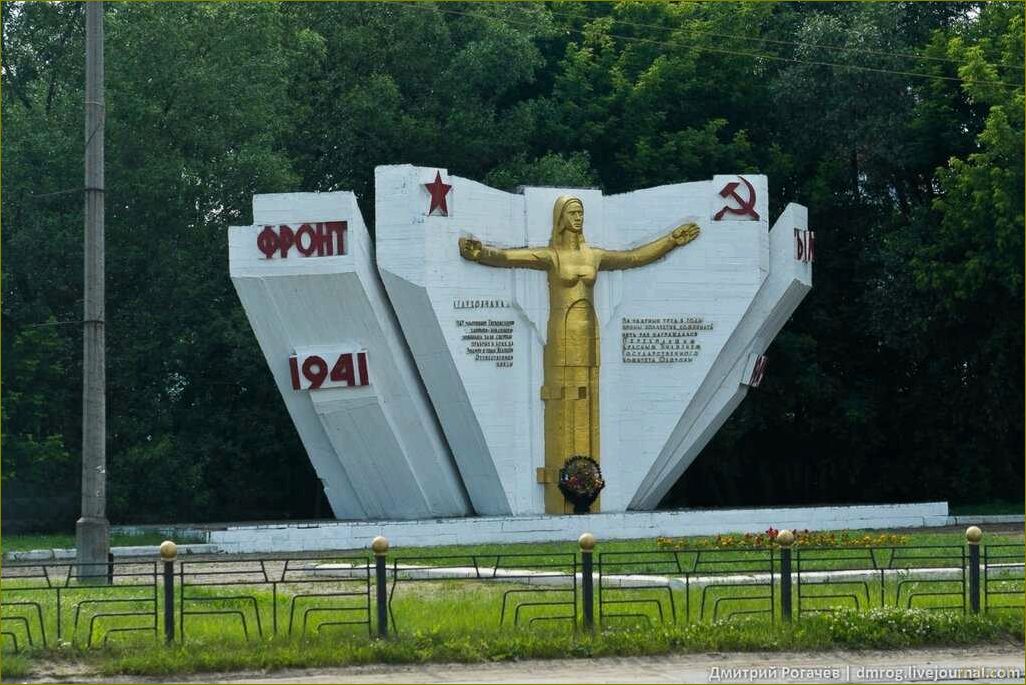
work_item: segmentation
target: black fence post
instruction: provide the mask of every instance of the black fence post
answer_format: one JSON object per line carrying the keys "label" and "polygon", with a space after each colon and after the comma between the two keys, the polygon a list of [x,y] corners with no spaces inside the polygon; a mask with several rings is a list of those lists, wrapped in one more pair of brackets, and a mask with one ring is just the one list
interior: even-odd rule
{"label": "black fence post", "polygon": [[174,608],[174,564],[177,553],[177,547],[174,542],[168,540],[160,544],[159,551],[163,564],[163,577],[164,599],[163,607],[165,641],[168,645],[173,642],[175,637]]}
{"label": "black fence post", "polygon": [[388,612],[387,579],[386,567],[389,544],[388,540],[382,536],[377,536],[372,540],[371,547],[375,557],[376,599],[378,637],[384,639],[388,637]]}
{"label": "black fence post", "polygon": [[108,551],[107,560],[107,581],[108,585],[113,585],[114,581],[114,555],[112,551]]}
{"label": "black fence post", "polygon": [[790,623],[792,619],[792,547],[795,537],[791,530],[783,529],[777,535],[776,540],[780,548],[780,576],[781,580],[780,589],[781,614],[783,621]]}
{"label": "black fence post", "polygon": [[583,613],[583,624],[585,629],[590,631],[594,629],[594,589],[593,566],[593,551],[596,544],[596,537],[590,533],[583,533],[579,538],[579,544],[581,552],[582,570],[582,591]]}
{"label": "black fence post", "polygon": [[980,614],[981,604],[980,542],[983,534],[980,528],[976,526],[970,526],[965,533],[969,556],[969,589],[970,609],[973,614]]}

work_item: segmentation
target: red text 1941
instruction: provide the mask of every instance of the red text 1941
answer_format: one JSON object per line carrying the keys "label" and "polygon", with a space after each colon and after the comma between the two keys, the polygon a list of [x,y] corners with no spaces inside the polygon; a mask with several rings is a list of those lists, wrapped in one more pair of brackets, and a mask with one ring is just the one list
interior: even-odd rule
{"label": "red text 1941", "polygon": [[258,249],[268,260],[277,255],[282,258],[287,258],[290,251],[294,249],[302,257],[345,255],[347,246],[346,242],[347,222],[341,221],[304,223],[295,228],[288,225],[265,225],[256,240]]}
{"label": "red text 1941", "polygon": [[356,353],[340,353],[331,365],[324,356],[316,354],[304,355],[292,355],[289,359],[291,383],[294,390],[365,386],[369,384],[369,377],[366,352],[361,351]]}

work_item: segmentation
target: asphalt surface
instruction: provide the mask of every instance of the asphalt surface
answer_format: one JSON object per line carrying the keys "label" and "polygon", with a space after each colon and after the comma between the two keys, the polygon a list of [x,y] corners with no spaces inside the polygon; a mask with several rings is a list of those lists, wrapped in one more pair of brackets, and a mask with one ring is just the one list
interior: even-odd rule
{"label": "asphalt surface", "polygon": [[1020,649],[977,649],[971,654],[950,650],[918,650],[914,652],[794,654],[766,653],[732,654],[699,654],[656,657],[609,658],[586,660],[540,661],[479,665],[424,665],[413,667],[350,669],[231,678],[212,681],[220,683],[724,683],[798,683],[857,682],[861,683],[938,682],[1020,683],[1024,682],[1024,650]]}
{"label": "asphalt surface", "polygon": [[186,678],[157,679],[134,677],[112,678],[85,678],[69,673],[20,682],[131,683],[260,683],[276,684],[299,683],[744,683],[970,683],[1023,683],[1026,667],[1022,645],[988,645],[964,649],[925,649],[879,652],[851,652],[787,653],[773,652],[689,654],[649,657],[520,661],[485,664],[450,664],[380,665],[323,669],[281,671],[272,673],[194,674]]}

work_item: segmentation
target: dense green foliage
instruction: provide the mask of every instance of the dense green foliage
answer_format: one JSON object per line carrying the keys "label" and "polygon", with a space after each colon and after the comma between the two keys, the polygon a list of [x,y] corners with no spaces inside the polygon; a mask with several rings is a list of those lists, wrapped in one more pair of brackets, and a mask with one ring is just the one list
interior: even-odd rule
{"label": "dense green foliage", "polygon": [[[944,499],[960,502],[1023,499],[1023,6],[1018,3],[622,3],[615,4],[109,3],[106,11],[109,513],[113,522],[326,516],[317,483],[227,277],[226,228],[247,223],[252,193],[352,188],[373,226],[373,168],[390,162],[434,165],[505,188],[523,184],[598,185],[608,193],[738,171],[769,174],[773,218],[788,200],[808,205],[817,237],[815,288],[769,351],[769,373],[668,497],[668,506]],[[4,502],[41,502],[40,522],[70,499],[69,526],[75,514],[80,440],[84,15],[80,3],[3,3],[2,437]]]}

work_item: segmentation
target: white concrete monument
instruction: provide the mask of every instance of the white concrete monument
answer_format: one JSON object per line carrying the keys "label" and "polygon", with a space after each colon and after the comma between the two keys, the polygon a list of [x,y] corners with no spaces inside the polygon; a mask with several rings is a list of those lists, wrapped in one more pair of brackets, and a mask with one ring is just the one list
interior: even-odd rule
{"label": "white concrete monument", "polygon": [[[788,204],[769,231],[766,177],[736,174],[607,196],[594,189],[532,188],[509,194],[437,169],[402,165],[376,169],[376,271],[356,202],[349,193],[258,196],[254,202],[254,226],[231,230],[231,275],[280,389],[339,518],[423,518],[466,515],[530,516],[578,511],[653,510],[766,369],[765,349],[809,290],[814,243],[805,208]],[[598,470],[572,471],[572,456],[600,466],[604,488],[598,501],[567,504],[573,478],[598,478]],[[336,222],[346,222],[344,254],[330,253]]]}
{"label": "white concrete monument", "polygon": [[462,516],[470,512],[465,491],[373,265],[373,250],[353,193],[348,192],[259,195],[253,199],[254,226],[229,229],[230,275],[287,407],[337,518],[354,519],[407,519]]}

